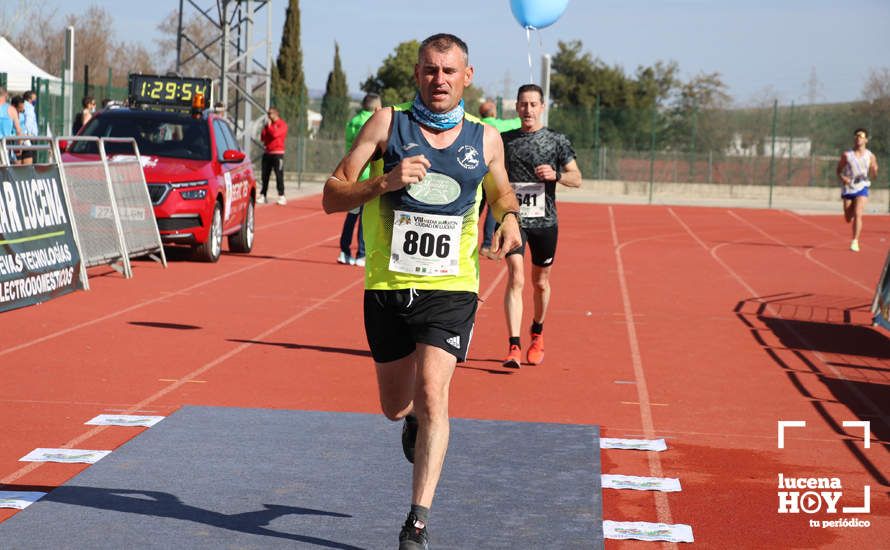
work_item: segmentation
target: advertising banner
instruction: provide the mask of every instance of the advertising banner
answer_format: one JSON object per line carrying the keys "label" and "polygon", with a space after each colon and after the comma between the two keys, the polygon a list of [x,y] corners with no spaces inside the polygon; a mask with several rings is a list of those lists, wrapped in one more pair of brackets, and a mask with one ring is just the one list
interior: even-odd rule
{"label": "advertising banner", "polygon": [[33,165],[0,166],[0,312],[43,302],[82,288],[80,258],[57,166]]}

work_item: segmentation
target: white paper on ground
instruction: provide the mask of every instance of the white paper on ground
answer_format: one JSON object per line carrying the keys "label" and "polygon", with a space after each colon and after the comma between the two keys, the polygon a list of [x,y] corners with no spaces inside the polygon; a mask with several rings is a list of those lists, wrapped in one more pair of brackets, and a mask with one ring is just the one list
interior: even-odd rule
{"label": "white paper on ground", "polygon": [[640,522],[618,522],[606,520],[603,524],[604,537],[608,539],[633,539],[647,541],[694,542],[691,526],[683,524],[671,524]]}
{"label": "white paper on ground", "polygon": [[165,418],[164,416],[150,416],[128,415],[121,415],[101,414],[85,423],[88,425],[102,425],[125,426],[151,427]]}
{"label": "white paper on ground", "polygon": [[27,507],[47,494],[43,492],[26,492],[0,491],[0,508],[11,508],[21,510]]}
{"label": "white paper on ground", "polygon": [[641,477],[633,476],[602,474],[602,487],[615,489],[651,490],[667,492],[677,492],[681,491],[681,486],[678,478]]}
{"label": "white paper on ground", "polygon": [[18,461],[35,462],[85,463],[94,464],[112,452],[109,450],[90,450],[76,449],[54,448],[36,448]]}
{"label": "white paper on ground", "polygon": [[621,449],[634,450],[657,451],[665,451],[667,447],[664,439],[646,440],[612,438],[600,438],[600,449]]}

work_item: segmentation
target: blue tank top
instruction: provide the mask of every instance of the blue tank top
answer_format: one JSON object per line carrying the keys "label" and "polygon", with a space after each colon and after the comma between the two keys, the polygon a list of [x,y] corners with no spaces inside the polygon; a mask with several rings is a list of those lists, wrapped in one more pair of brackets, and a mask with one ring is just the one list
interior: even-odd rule
{"label": "blue tank top", "polygon": [[8,109],[10,104],[7,102],[0,105],[0,137],[11,136],[15,135],[14,124],[8,113]]}
{"label": "blue tank top", "polygon": [[[382,159],[382,172],[390,172],[405,158],[423,154],[431,164],[424,181],[378,197],[366,204],[363,216],[364,237],[366,244],[366,289],[401,289],[405,288],[478,291],[477,222],[482,180],[488,172],[483,153],[484,126],[478,119],[467,115],[458,136],[452,144],[442,149],[433,148],[423,135],[408,103],[394,107],[391,135]],[[439,269],[448,262],[452,269]],[[408,240],[401,240],[402,232],[406,232]]]}

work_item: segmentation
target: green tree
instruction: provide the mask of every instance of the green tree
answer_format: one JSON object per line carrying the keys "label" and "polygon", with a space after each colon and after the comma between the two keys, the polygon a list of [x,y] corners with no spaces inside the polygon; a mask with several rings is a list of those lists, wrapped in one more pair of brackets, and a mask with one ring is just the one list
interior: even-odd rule
{"label": "green tree", "polygon": [[[676,62],[657,61],[653,66],[638,66],[634,75],[628,75],[621,66],[608,66],[601,60],[584,51],[580,39],[566,42],[560,41],[552,63],[550,125],[569,136],[579,148],[593,145],[594,135],[598,130],[600,142],[610,146],[634,149],[647,149],[651,146],[652,132],[656,134],[657,147],[665,147],[670,120],[667,116],[667,107],[677,88],[679,67]],[[599,108],[599,129],[595,127],[596,113]]]}
{"label": "green tree", "polygon": [[[399,43],[392,54],[385,59],[375,75],[371,75],[360,87],[364,92],[380,94],[383,105],[393,105],[413,100],[416,93],[416,83],[414,75],[414,68],[417,62],[420,43],[415,40]],[[478,111],[484,92],[471,84],[464,91],[463,97],[465,112],[475,115]]]}
{"label": "green tree", "polygon": [[732,101],[726,86],[718,72],[708,74],[702,73],[679,85],[675,100],[669,114],[670,126],[668,142],[671,148],[686,151],[723,151],[733,138],[730,128],[728,110]]}
{"label": "green tree", "polygon": [[484,96],[483,90],[471,84],[464,89],[463,96],[465,112],[474,115],[478,115],[480,105]]}
{"label": "green tree", "polygon": [[[880,68],[870,68],[868,76],[863,86],[862,97],[864,101],[857,103],[853,110],[853,119],[857,122],[856,126],[866,127],[868,131],[869,139],[868,148],[877,155],[884,157],[890,154],[890,67],[882,67]],[[845,140],[841,142],[843,148],[848,147],[847,143],[852,142],[852,128],[844,128],[843,132]],[[882,179],[886,177],[888,166],[882,166]],[[883,164],[888,164],[883,158]]]}
{"label": "green tree", "polygon": [[376,74],[371,76],[360,86],[363,91],[380,95],[383,105],[392,105],[412,100],[416,92],[416,86],[414,78],[414,68],[417,61],[420,44],[417,40],[410,40],[397,45],[393,53],[386,57]]}
{"label": "green tree", "polygon": [[302,55],[300,37],[300,17],[299,0],[289,0],[283,30],[279,52],[272,75],[272,103],[279,108],[282,118],[288,122],[290,128],[300,133],[306,133],[306,106],[308,102],[308,95],[306,87],[302,63]]}
{"label": "green tree", "polygon": [[328,76],[325,93],[322,100],[321,108],[322,120],[319,132],[321,137],[329,139],[338,139],[342,137],[345,125],[349,117],[349,100],[346,76],[342,68],[338,45],[335,41],[335,52],[333,69]]}

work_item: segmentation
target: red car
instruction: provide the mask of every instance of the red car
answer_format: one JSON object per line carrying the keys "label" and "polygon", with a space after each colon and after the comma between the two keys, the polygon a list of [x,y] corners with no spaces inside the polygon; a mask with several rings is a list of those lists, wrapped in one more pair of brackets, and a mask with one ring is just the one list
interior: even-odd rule
{"label": "red car", "polygon": [[[256,195],[256,185],[251,162],[240,149],[228,121],[211,113],[196,117],[183,113],[144,109],[117,108],[98,112],[78,133],[82,136],[134,138],[137,142],[161,238],[165,244],[190,244],[199,259],[216,263],[221,253],[223,236],[228,236],[229,250],[246,254],[252,250],[254,238],[254,207]],[[68,145],[62,161],[96,160],[98,153],[96,143],[75,141]],[[132,146],[126,144],[106,143],[107,155],[133,155]]]}

